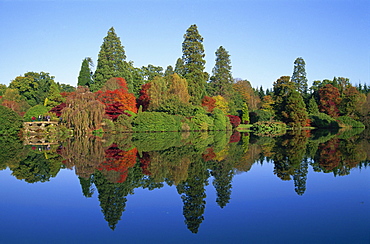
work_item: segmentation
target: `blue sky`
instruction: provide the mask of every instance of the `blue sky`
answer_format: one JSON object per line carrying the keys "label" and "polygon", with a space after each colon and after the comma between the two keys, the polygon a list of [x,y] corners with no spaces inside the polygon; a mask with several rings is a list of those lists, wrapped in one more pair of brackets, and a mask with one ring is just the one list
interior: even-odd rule
{"label": "blue sky", "polygon": [[133,60],[135,68],[151,64],[165,68],[169,65],[175,66],[177,58],[182,56],[181,46],[186,29],[192,24],[196,24],[203,38],[206,57],[206,71],[211,73],[215,62],[215,51],[221,46],[228,50],[231,60],[233,77],[250,80],[254,87],[270,88],[275,80],[284,75],[292,75],[294,60],[298,57],[304,57],[308,81],[331,79],[335,76],[349,78],[352,83],[370,83],[370,1],[344,0],[244,0],[197,0],[193,1],[183,0],[141,0],[104,1],[72,0],[56,1],[48,0],[40,1],[0,0],[0,83],[8,85],[12,79],[29,71],[51,73],[57,82],[75,86],[82,61],[85,57],[91,57],[96,64],[98,52],[109,28],[113,26],[125,49],[128,62]]}

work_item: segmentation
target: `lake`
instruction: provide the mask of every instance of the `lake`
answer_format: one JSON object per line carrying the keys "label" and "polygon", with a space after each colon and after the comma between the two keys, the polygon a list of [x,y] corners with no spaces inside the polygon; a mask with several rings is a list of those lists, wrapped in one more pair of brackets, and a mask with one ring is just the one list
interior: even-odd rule
{"label": "lake", "polygon": [[33,140],[32,145],[10,138],[0,140],[0,208],[1,228],[0,243],[254,243],[370,243],[370,143],[368,133],[352,131],[299,131],[273,137],[265,137],[243,133],[216,132],[204,133],[154,133],[107,135],[102,138],[86,137],[41,143],[44,139]]}

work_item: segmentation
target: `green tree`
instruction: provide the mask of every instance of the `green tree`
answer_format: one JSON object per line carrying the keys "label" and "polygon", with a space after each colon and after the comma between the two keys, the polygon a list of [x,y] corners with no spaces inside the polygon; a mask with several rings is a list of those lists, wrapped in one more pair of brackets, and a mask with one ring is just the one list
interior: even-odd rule
{"label": "green tree", "polygon": [[124,78],[128,83],[129,91],[132,92],[133,88],[132,81],[132,77],[129,68],[129,63],[125,62],[126,58],[124,47],[121,43],[120,38],[117,36],[113,27],[111,27],[108,32],[107,36],[105,37],[100,49],[98,56],[97,66],[96,70],[94,74],[94,82],[91,86],[91,91],[95,92],[99,90],[105,83],[109,79],[113,77],[119,77]]}
{"label": "green tree", "polygon": [[175,68],[174,71],[176,73],[181,77],[183,77],[185,73],[184,63],[183,59],[179,58],[178,58],[176,62]]}
{"label": "green tree", "polygon": [[244,124],[248,124],[250,123],[249,110],[247,103],[244,103],[242,110],[242,123]]}
{"label": "green tree", "polygon": [[306,75],[305,66],[305,62],[303,58],[302,57],[298,57],[295,61],[294,63],[294,67],[293,74],[291,78],[291,80],[294,84],[295,83],[296,88],[303,97],[303,98],[307,99],[308,87]]}
{"label": "green tree", "polygon": [[93,93],[89,92],[88,88],[80,87],[77,91],[66,98],[66,102],[67,106],[62,110],[62,114],[61,116],[66,123],[68,127],[74,128],[75,132],[80,135],[86,133],[87,131],[97,129],[101,127],[103,116],[105,112],[104,108],[104,104],[95,99],[95,95]]}
{"label": "green tree", "polygon": [[310,114],[318,114],[319,112],[318,106],[314,97],[312,96],[309,101],[307,109],[307,112]]}
{"label": "green tree", "polygon": [[141,71],[142,71],[142,75],[145,81],[149,81],[153,80],[156,76],[163,76],[163,68],[159,66],[155,66],[151,64],[147,65],[149,66],[142,66]]}
{"label": "green tree", "polygon": [[29,105],[33,106],[44,103],[45,99],[47,96],[51,85],[54,81],[54,77],[49,75],[49,73],[42,72],[38,73],[34,72],[28,72],[21,76],[17,77],[9,84],[9,88],[16,89],[18,90],[20,95],[25,97]]}
{"label": "green tree", "polygon": [[83,59],[82,63],[78,78],[78,82],[77,85],[80,86],[85,86],[90,87],[93,82],[92,79],[92,73],[90,67],[91,65],[92,67],[92,61],[90,57]]}
{"label": "green tree", "polygon": [[208,94],[212,96],[220,95],[228,99],[232,96],[233,90],[232,83],[233,85],[233,79],[231,73],[231,65],[230,56],[224,47],[220,46],[217,50],[215,54],[216,54],[216,62],[214,67],[212,71],[213,75],[211,76],[210,81],[208,87]]}
{"label": "green tree", "polygon": [[273,98],[275,102],[273,106],[274,106],[274,110],[276,115],[276,118],[281,121],[284,121],[284,118],[283,113],[287,104],[287,98],[291,91],[294,90],[294,83],[291,82],[289,76],[281,76],[273,85]]}
{"label": "green tree", "polygon": [[56,106],[57,106],[65,101],[65,99],[60,93],[59,87],[58,84],[53,81],[52,80],[50,87],[47,97],[45,100],[44,104],[49,110]]}
{"label": "green tree", "polygon": [[342,95],[342,99],[339,106],[342,114],[347,115],[353,117],[358,110],[365,101],[366,99],[365,95],[360,93],[356,88],[357,87],[350,86],[344,90]]}
{"label": "green tree", "polygon": [[15,112],[11,109],[7,107],[3,106],[0,105],[0,135],[16,135],[20,130],[22,126],[22,118]]}
{"label": "green tree", "polygon": [[294,90],[292,90],[287,97],[286,105],[284,111],[282,111],[282,114],[284,118],[283,122],[284,122],[288,125],[294,127],[303,127],[307,125],[308,118],[308,114],[306,110],[305,104],[303,100],[302,95],[298,92]]}
{"label": "green tree", "polygon": [[175,73],[174,69],[170,64],[168,67],[167,65],[166,71],[165,69],[164,76],[174,75],[173,74]]}
{"label": "green tree", "polygon": [[208,78],[208,74],[204,71],[206,62],[204,58],[205,57],[203,44],[203,37],[199,34],[196,24],[189,26],[184,36],[184,40],[182,44],[182,51],[183,53],[182,60],[184,64],[184,72],[183,76],[187,79],[189,93],[191,97],[190,100],[192,104],[196,105],[200,105],[202,97],[205,95],[205,90],[206,82]]}

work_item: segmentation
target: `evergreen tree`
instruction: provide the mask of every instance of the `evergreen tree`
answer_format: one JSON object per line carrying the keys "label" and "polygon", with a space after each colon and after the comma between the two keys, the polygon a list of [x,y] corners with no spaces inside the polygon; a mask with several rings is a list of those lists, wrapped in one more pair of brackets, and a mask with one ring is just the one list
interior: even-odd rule
{"label": "evergreen tree", "polygon": [[308,119],[308,114],[306,110],[305,104],[302,97],[300,93],[294,90],[292,90],[288,95],[286,100],[286,104],[285,108],[282,112],[283,118],[283,122],[284,122],[290,126],[295,127],[301,127],[306,126]]}
{"label": "evergreen tree", "polygon": [[92,74],[90,68],[90,64],[91,66],[92,62],[91,58],[85,58],[82,62],[81,69],[79,73],[77,86],[85,86],[90,87],[90,86],[92,83]]}
{"label": "evergreen tree", "polygon": [[66,100],[64,99],[60,93],[59,87],[58,84],[53,81],[52,80],[50,87],[47,98],[45,99],[44,106],[48,108],[49,109],[51,109],[56,106],[60,104]]}
{"label": "evergreen tree", "polygon": [[119,77],[124,78],[128,83],[129,91],[132,92],[132,76],[129,68],[130,64],[125,61],[126,59],[124,48],[121,43],[120,38],[117,36],[113,27],[111,27],[108,32],[107,36],[105,37],[98,56],[97,66],[96,70],[94,74],[94,82],[91,86],[91,91],[95,92],[99,90],[105,83],[109,79],[113,77]]}
{"label": "evergreen tree", "polygon": [[300,57],[295,60],[294,65],[293,76],[292,74],[291,80],[294,84],[295,83],[296,88],[302,95],[305,99],[306,99],[308,91],[308,87],[306,75],[305,66],[305,62],[303,58],[301,57]]}
{"label": "evergreen tree", "polygon": [[242,123],[245,124],[249,124],[250,120],[249,111],[248,104],[246,103],[244,103],[244,105],[242,109]]}
{"label": "evergreen tree", "polygon": [[318,114],[319,112],[318,106],[314,97],[312,96],[309,101],[307,109],[307,112],[310,114]]}
{"label": "evergreen tree", "polygon": [[169,76],[174,74],[175,72],[172,66],[171,65],[167,66],[167,67],[164,73],[164,76]]}
{"label": "evergreen tree", "polygon": [[183,54],[182,58],[184,65],[184,76],[188,83],[188,87],[191,98],[190,100],[192,104],[196,105],[200,105],[202,97],[205,95],[205,90],[206,82],[208,78],[208,74],[204,71],[206,62],[203,57],[205,57],[203,43],[203,37],[199,34],[196,24],[189,26],[184,36],[184,40],[182,44],[182,50]]}
{"label": "evergreen tree", "polygon": [[181,77],[183,77],[185,73],[184,68],[184,63],[183,59],[179,58],[178,57],[175,67],[174,72],[176,73]]}
{"label": "evergreen tree", "polygon": [[231,73],[231,65],[230,56],[226,50],[221,46],[217,49],[216,53],[216,62],[214,67],[212,71],[213,75],[210,80],[209,86],[209,90],[208,95],[214,96],[221,95],[228,99],[232,95],[233,91],[232,85],[233,83],[233,79]]}

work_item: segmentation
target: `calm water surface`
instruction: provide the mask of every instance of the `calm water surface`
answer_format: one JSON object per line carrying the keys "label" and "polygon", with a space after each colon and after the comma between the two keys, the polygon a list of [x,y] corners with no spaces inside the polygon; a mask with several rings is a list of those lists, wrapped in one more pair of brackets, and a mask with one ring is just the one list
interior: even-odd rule
{"label": "calm water surface", "polygon": [[2,161],[0,175],[0,224],[0,243],[370,243],[370,189],[369,140],[360,134],[347,136],[327,134],[319,136],[307,132],[271,138],[256,137],[248,135],[162,135],[157,138],[135,136],[127,138],[110,138],[102,140],[94,138],[77,139],[56,144],[26,146],[13,142],[13,146],[5,142],[2,147]]}

